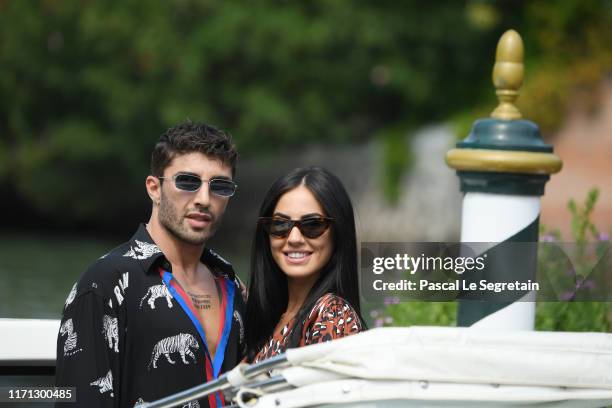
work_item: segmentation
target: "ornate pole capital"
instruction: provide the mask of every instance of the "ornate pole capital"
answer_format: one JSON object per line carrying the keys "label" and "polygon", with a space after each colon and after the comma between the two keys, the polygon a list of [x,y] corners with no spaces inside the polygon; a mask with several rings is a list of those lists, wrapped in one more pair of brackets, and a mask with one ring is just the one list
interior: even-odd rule
{"label": "ornate pole capital", "polygon": [[522,40],[519,34],[514,30],[508,30],[503,34],[498,43],[497,47],[495,64],[493,70],[492,77],[499,103],[499,104],[490,116],[497,119],[508,120],[520,119],[522,116],[515,104],[517,98],[524,79],[524,49]]}
{"label": "ornate pole capital", "polygon": [[524,119],[515,104],[524,78],[524,49],[521,37],[515,30],[508,30],[501,37],[498,43],[492,77],[499,103],[489,118],[480,119],[475,122],[468,136],[447,153],[446,161],[449,166],[457,170],[461,181],[461,190],[465,192],[482,192],[524,195],[542,195],[550,174],[556,173],[562,169],[562,161],[553,151],[553,146],[547,144],[543,141],[536,123]]}

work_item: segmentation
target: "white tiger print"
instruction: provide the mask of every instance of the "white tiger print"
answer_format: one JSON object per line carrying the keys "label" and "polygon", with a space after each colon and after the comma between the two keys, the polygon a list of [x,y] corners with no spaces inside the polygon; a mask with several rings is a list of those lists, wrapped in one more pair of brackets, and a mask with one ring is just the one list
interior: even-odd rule
{"label": "white tiger print", "polygon": [[165,284],[161,283],[163,284],[155,285],[149,287],[146,293],[141,300],[140,304],[140,308],[142,308],[143,303],[146,298],[149,297],[147,304],[148,303],[151,309],[155,309],[155,302],[158,298],[163,297],[166,299],[168,307],[172,309],[172,297]]}
{"label": "white tiger print", "polygon": [[244,327],[244,323],[241,314],[237,311],[239,310],[234,310],[233,316],[234,318],[237,322],[239,326],[239,343],[242,344],[244,343],[244,334],[245,336]]}
{"label": "white tiger print", "polygon": [[189,364],[185,357],[187,354],[196,362],[196,357],[190,348],[199,349],[199,345],[195,338],[190,334],[179,333],[181,334],[162,339],[154,346],[150,362],[148,368],[150,371],[151,365],[155,368],[157,368],[156,363],[159,357],[163,354],[171,365],[175,363],[170,357],[171,352],[172,353],[178,352],[184,364]]}
{"label": "white tiger print", "polygon": [[136,260],[142,260],[147,259],[156,254],[161,252],[157,245],[135,240],[137,245],[130,247],[130,249],[122,256],[126,257],[130,257]]}
{"label": "white tiger print", "polygon": [[106,376],[99,378],[89,384],[92,386],[98,386],[99,388],[99,392],[102,394],[107,392],[110,391],[110,396],[114,398],[113,389],[113,385],[112,383],[113,379],[111,370],[110,369],[106,375]]}
{"label": "white tiger print", "polygon": [[[108,343],[109,348],[117,353],[119,352],[118,345],[119,341],[118,332],[118,319],[104,314],[103,319],[103,327],[102,332],[105,339]],[[114,348],[112,347],[114,343]]]}
{"label": "white tiger print", "polygon": [[81,351],[82,351],[82,347],[77,349],[77,334],[74,330],[73,323],[72,319],[70,318],[63,323],[60,328],[60,336],[66,335],[67,337],[63,347],[65,357],[71,356]]}
{"label": "white tiger print", "polygon": [[77,292],[77,283],[74,283],[70,292],[65,302],[65,308],[73,302],[76,296]]}

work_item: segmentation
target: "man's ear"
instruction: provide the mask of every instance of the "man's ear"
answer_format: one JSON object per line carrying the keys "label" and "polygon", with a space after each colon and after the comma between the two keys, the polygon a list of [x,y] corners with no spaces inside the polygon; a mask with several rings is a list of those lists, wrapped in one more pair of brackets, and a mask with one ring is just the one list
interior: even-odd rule
{"label": "man's ear", "polygon": [[159,205],[161,198],[161,180],[156,177],[149,175],[146,179],[145,184],[148,194],[150,198],[155,205]]}

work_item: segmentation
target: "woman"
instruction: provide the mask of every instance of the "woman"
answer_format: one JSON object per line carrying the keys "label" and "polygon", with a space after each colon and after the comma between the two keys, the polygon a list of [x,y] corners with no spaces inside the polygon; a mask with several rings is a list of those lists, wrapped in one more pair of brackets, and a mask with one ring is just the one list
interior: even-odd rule
{"label": "woman", "polygon": [[251,276],[249,288],[246,326],[247,338],[247,361],[254,363],[284,352],[288,348],[297,347],[334,339],[356,333],[365,328],[360,313],[357,268],[356,239],[353,210],[349,197],[339,179],[328,171],[319,167],[297,168],[276,181],[269,190],[261,206],[251,256]]}

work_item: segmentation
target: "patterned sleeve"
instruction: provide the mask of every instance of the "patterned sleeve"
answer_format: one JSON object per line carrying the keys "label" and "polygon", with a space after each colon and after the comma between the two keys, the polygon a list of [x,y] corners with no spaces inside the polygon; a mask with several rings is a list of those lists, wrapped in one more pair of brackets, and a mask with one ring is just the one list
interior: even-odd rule
{"label": "patterned sleeve", "polygon": [[[58,407],[68,406],[73,407],[119,407],[119,399],[116,392],[119,381],[119,355],[121,346],[120,342],[118,318],[111,297],[106,298],[91,287],[77,295],[77,284],[75,284],[67,300],[62,319],[57,344],[56,386],[69,387],[76,387],[76,404],[57,404]],[[78,286],[85,286],[84,282],[79,282]]]}
{"label": "patterned sleeve", "polygon": [[363,325],[358,315],[354,309],[347,301],[340,297],[332,295],[326,295],[316,304],[311,313],[308,320],[304,326],[303,345],[308,345],[328,341],[358,333],[363,330]]}

